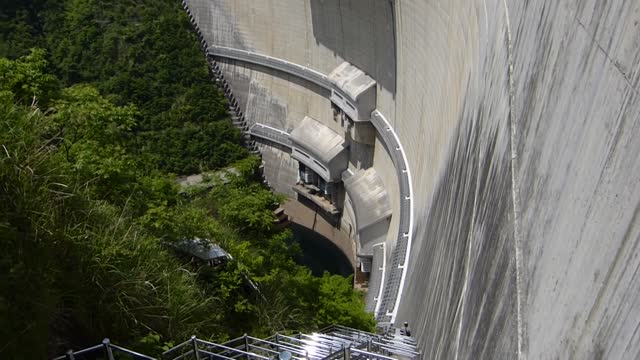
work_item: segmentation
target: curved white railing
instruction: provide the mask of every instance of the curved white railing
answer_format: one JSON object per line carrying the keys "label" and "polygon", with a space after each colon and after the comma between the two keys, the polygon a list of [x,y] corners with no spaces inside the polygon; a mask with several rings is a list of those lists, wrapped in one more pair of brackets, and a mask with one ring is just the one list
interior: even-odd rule
{"label": "curved white railing", "polygon": [[254,64],[277,70],[306,80],[328,90],[333,90],[354,104],[357,103],[357,99],[354,98],[343,89],[332,82],[327,75],[307,67],[278,58],[245,50],[213,45],[207,47],[206,53],[215,57],[231,59]]}
{"label": "curved white railing", "polygon": [[279,144],[292,149],[292,143],[289,137],[289,133],[283,130],[272,127],[271,126],[259,123],[255,123],[249,130],[249,134],[253,136],[268,140]]}
{"label": "curved white railing", "polygon": [[[371,113],[371,121],[380,135],[388,150],[396,171],[399,185],[400,199],[399,224],[396,245],[391,255],[391,266],[385,266],[385,274],[382,280],[383,284],[376,302],[375,311],[377,321],[385,323],[394,323],[400,303],[407,272],[413,236],[414,213],[412,201],[412,187],[411,174],[404,149],[396,133],[384,115],[377,109]],[[329,90],[334,90],[348,97],[346,92],[338,86],[329,81],[328,76],[317,71],[282,59],[249,51],[219,46],[207,46],[207,53],[214,57],[226,58],[250,63],[281,71],[308,81]]]}
{"label": "curved white railing", "polygon": [[[384,314],[376,313],[379,321],[388,321],[394,324],[400,302],[407,273],[413,235],[414,213],[412,201],[412,185],[411,174],[404,149],[397,135],[383,114],[378,110],[373,110],[371,118],[372,122],[385,143],[395,167],[399,185],[400,203],[399,225],[396,244],[392,254],[391,265],[380,307],[387,310]],[[388,306],[392,306],[390,312]]]}

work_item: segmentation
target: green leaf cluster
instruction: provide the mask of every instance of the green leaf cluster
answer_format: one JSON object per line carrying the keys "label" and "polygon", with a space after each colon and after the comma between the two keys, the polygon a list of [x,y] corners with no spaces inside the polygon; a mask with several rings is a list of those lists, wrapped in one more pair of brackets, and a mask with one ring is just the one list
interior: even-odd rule
{"label": "green leaf cluster", "polygon": [[[22,0],[0,8],[0,28],[7,29],[7,34],[0,38],[0,55],[15,59],[17,55],[28,55],[31,47],[36,44],[47,48],[51,70],[65,87],[76,84],[90,84],[116,106],[135,105],[138,115],[125,144],[128,152],[144,158],[147,169],[158,169],[178,174],[188,174],[223,167],[247,156],[247,152],[241,145],[240,133],[232,127],[226,113],[226,100],[211,83],[207,65],[199,46],[199,42],[179,2],[172,0],[110,0],[106,1],[88,0]],[[40,95],[41,89],[12,89],[16,97],[31,102],[34,95],[42,102],[48,100]],[[46,84],[41,81],[32,82],[17,78],[21,84]],[[14,62],[16,69],[8,69],[6,73],[14,71],[20,73],[20,62]],[[16,33],[31,34],[22,40]]]}
{"label": "green leaf cluster", "polygon": [[[0,279],[0,358],[43,358],[65,350],[94,344],[107,335],[118,343],[155,353],[192,334],[219,341],[246,333],[268,335],[275,331],[312,330],[335,322],[372,331],[374,319],[363,311],[363,295],[352,290],[352,279],[327,274],[319,279],[294,261],[300,250],[289,232],[274,225],[273,211],[283,199],[260,184],[257,173],[261,161],[240,147],[240,134],[226,118],[224,97],[209,82],[207,67],[190,26],[177,1],[22,0],[0,6],[0,56],[0,93],[0,271],[6,275]],[[233,261],[218,269],[202,265],[171,249],[171,243],[192,238],[208,239],[219,244],[233,256]],[[209,186],[181,193],[174,176],[204,171],[210,173]],[[37,45],[48,50],[30,49]]]}
{"label": "green leaf cluster", "polygon": [[183,338],[196,331],[208,336],[218,336],[221,313],[217,312],[216,301],[200,287],[195,276],[184,270],[176,258],[161,245],[155,237],[133,221],[128,210],[103,200],[94,200],[96,189],[86,183],[65,153],[59,138],[49,136],[48,131],[56,116],[33,108],[2,101],[0,107],[0,270],[5,276],[0,277],[0,351],[3,358],[43,358],[51,351],[94,343],[106,335],[124,344],[143,336],[152,330],[168,338]]}
{"label": "green leaf cluster", "polygon": [[4,58],[0,58],[0,98],[7,102],[16,101],[25,104],[31,104],[38,100],[45,104],[54,91],[58,87],[58,83],[55,77],[47,72],[47,62],[45,58],[45,51],[41,49],[34,49],[30,54],[15,61],[11,61]]}

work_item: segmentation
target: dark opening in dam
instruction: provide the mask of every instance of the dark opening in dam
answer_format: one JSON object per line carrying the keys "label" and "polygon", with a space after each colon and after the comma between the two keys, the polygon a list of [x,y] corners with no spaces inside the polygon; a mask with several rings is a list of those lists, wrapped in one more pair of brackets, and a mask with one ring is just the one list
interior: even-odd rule
{"label": "dark opening in dam", "polygon": [[326,271],[332,274],[347,276],[353,274],[353,270],[348,259],[337,246],[332,243],[329,239],[308,228],[298,224],[293,223],[290,227],[293,233],[295,241],[300,245],[302,252],[297,261],[301,264],[309,267],[315,276],[321,276]]}

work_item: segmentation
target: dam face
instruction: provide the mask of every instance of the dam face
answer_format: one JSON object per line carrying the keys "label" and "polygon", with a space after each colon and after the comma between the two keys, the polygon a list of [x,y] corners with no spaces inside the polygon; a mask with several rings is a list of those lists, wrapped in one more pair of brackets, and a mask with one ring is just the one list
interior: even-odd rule
{"label": "dam face", "polygon": [[394,0],[186,0],[187,7],[198,26],[248,122],[286,138],[280,143],[266,136],[259,143],[269,184],[277,191],[293,196],[309,196],[335,215],[336,225],[356,242],[362,269],[371,273],[367,305],[382,324],[397,325],[408,320],[425,358],[594,358],[640,358],[640,221],[638,217],[640,201],[640,3],[636,1]]}

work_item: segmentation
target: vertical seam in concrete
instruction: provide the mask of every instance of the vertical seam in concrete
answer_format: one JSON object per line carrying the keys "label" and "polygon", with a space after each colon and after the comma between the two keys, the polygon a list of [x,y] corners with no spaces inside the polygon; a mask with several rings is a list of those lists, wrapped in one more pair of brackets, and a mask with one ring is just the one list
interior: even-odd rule
{"label": "vertical seam in concrete", "polygon": [[[478,183],[480,177],[476,177],[476,187],[474,193],[474,202],[472,212],[471,223],[467,237],[467,256],[465,260],[465,277],[463,283],[462,291],[456,312],[460,312],[457,335],[456,346],[455,359],[459,358],[460,341],[462,333],[462,328],[464,316],[465,305],[467,297],[467,292],[469,280],[471,256],[472,252],[471,249],[473,234],[476,218],[477,206],[479,195],[479,191],[480,187]],[[481,158],[478,156],[478,174],[480,174],[481,162]]]}
{"label": "vertical seam in concrete", "polygon": [[[397,69],[398,65],[397,66],[398,61],[397,56],[398,52],[397,51],[396,16],[396,12],[394,6],[395,0],[389,0],[389,3],[391,11],[392,26],[391,27],[393,31],[393,41],[394,47],[393,52],[394,52],[393,87],[394,91],[393,92],[393,99],[395,100],[396,95],[398,91],[397,90],[397,79],[398,73]],[[395,111],[394,114],[395,116]]]}
{"label": "vertical seam in concrete", "polygon": [[526,329],[523,323],[523,255],[520,225],[520,199],[519,188],[517,180],[517,132],[516,128],[517,122],[514,108],[515,104],[514,95],[513,63],[512,42],[510,23],[507,1],[503,0],[505,11],[507,43],[509,106],[510,149],[511,155],[511,173],[512,189],[514,240],[514,247],[516,267],[516,298],[517,332],[517,351],[518,359],[522,360],[526,359]]}

